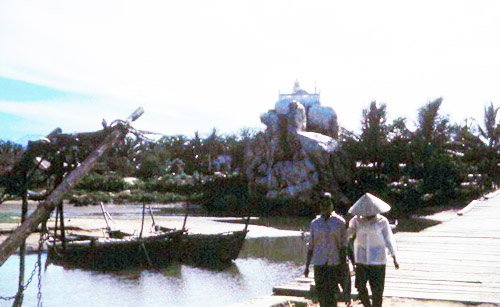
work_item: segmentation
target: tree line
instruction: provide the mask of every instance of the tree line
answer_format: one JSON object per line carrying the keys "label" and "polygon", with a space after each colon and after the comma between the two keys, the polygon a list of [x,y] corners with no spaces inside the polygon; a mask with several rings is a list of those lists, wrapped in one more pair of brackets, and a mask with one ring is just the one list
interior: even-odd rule
{"label": "tree line", "polygon": [[[388,122],[386,104],[373,101],[361,114],[361,131],[357,133],[341,127],[339,135],[339,154],[335,156],[348,171],[349,177],[341,184],[342,191],[352,202],[367,191],[391,202],[397,213],[408,213],[425,206],[442,206],[452,202],[470,200],[496,187],[499,182],[498,157],[500,137],[500,127],[498,117],[498,108],[491,103],[485,107],[482,124],[471,118],[461,123],[452,123],[448,115],[439,113],[443,99],[439,98],[426,104],[419,109],[416,123],[410,129],[407,118],[399,118]],[[133,135],[127,136],[122,144],[115,147],[103,157],[95,171],[99,179],[96,189],[106,186],[125,187],[120,184],[106,184],[102,178],[107,176],[115,178],[136,177],[145,182],[146,188],[161,191],[203,192],[203,186],[193,189],[193,182],[200,182],[220,170],[233,175],[234,181],[226,179],[211,185],[215,192],[222,191],[230,195],[234,186],[245,184],[245,149],[252,139],[263,132],[246,128],[237,133],[224,135],[214,128],[211,133],[203,137],[197,131],[192,138],[184,135],[164,136],[154,143]],[[17,162],[22,161],[23,147],[10,141],[0,141],[0,189],[5,190]],[[75,154],[75,144],[71,148],[71,154],[58,151],[59,156],[79,156],[92,150],[87,143],[86,148],[76,149],[80,154]],[[237,196],[218,197],[236,206],[241,206],[242,201],[234,200],[242,195],[240,186]],[[219,157],[224,157],[226,165],[221,165]],[[96,185],[95,181],[87,182],[87,186]],[[233,187],[229,189],[221,188],[223,184]],[[249,200],[246,194],[244,202]],[[221,208],[229,208],[223,204]]]}
{"label": "tree line", "polygon": [[448,115],[439,113],[442,102],[441,97],[424,105],[418,111],[417,122],[413,131],[408,128],[408,121],[404,118],[398,118],[388,123],[386,105],[373,102],[362,112],[362,129],[360,135],[345,130],[341,131],[341,141],[348,154],[347,160],[352,174],[351,180],[343,187],[347,195],[357,197],[364,192],[374,192],[383,198],[391,201],[397,211],[404,213],[425,206],[439,206],[446,205],[453,201],[468,201],[496,187],[500,179],[498,164],[500,129],[498,118],[498,108],[491,103],[484,110],[484,117],[482,125],[473,119],[468,119],[460,124],[451,122]]}

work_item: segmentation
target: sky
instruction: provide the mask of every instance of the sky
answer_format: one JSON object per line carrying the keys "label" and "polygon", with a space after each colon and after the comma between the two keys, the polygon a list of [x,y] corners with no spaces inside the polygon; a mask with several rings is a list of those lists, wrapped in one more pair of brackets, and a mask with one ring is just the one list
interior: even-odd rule
{"label": "sky", "polygon": [[485,105],[500,106],[500,2],[495,0],[369,1],[224,0],[146,1],[116,0],[0,1],[0,138],[20,143],[45,136],[58,126],[66,133],[99,130],[102,120],[124,119],[138,107],[143,107],[146,113],[134,123],[135,128],[167,135],[181,134],[192,137],[196,131],[209,134],[214,127],[221,133],[236,133],[243,128],[262,129],[260,114],[274,108],[279,93],[290,93],[296,79],[307,92],[321,91],[321,104],[332,107],[337,113],[340,125],[350,130],[360,130],[362,110],[373,101],[386,104],[389,120],[403,116],[414,123],[419,108],[436,98],[443,97],[441,113],[449,115],[453,122],[460,123],[471,117],[482,123]]}

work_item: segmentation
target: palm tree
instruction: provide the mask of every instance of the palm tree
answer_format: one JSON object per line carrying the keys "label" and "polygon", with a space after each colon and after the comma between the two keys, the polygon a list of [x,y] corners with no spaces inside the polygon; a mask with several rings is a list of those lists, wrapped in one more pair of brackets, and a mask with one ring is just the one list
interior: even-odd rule
{"label": "palm tree", "polygon": [[373,164],[376,174],[380,174],[380,170],[384,155],[387,143],[387,136],[388,128],[386,124],[386,105],[382,103],[378,108],[376,101],[371,101],[369,109],[364,109],[363,112],[362,127],[361,140],[369,162]]}
{"label": "palm tree", "polygon": [[484,118],[484,128],[478,125],[481,137],[484,139],[482,141],[485,146],[480,164],[479,171],[481,174],[482,180],[482,185],[486,191],[495,187],[500,181],[500,173],[498,170],[498,165],[499,161],[498,156],[498,151],[500,143],[500,127],[497,118],[499,108],[494,107],[492,102],[489,106],[485,107]]}
{"label": "palm tree", "polygon": [[490,101],[490,105],[484,108],[484,129],[479,125],[479,130],[483,138],[487,140],[487,144],[489,148],[493,148],[499,144],[500,140],[500,127],[498,123],[497,118],[499,107],[495,108],[493,104]]}
{"label": "palm tree", "polygon": [[421,181],[420,182],[419,190],[422,196],[426,198],[429,204],[444,205],[454,194],[455,189],[459,183],[457,171],[452,162],[452,156],[450,152],[452,148],[451,129],[448,118],[448,116],[439,115],[439,110],[442,103],[442,98],[438,98],[419,109],[418,118],[418,127],[414,134],[412,145],[412,152],[414,162],[411,175]]}

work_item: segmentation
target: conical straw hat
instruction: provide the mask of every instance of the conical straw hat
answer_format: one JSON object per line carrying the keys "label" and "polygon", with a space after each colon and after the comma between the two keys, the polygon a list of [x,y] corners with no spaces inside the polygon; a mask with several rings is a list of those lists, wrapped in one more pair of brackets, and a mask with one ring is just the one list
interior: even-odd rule
{"label": "conical straw hat", "polygon": [[369,193],[365,193],[362,197],[357,200],[354,205],[350,208],[348,212],[354,215],[369,216],[373,216],[379,213],[384,213],[390,211],[391,207],[387,203],[373,195]]}

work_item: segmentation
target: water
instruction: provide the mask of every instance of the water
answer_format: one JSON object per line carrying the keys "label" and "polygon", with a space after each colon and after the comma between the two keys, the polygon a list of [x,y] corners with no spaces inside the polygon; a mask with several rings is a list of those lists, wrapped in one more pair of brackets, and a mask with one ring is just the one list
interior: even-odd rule
{"label": "water", "polygon": [[[219,271],[179,264],[173,264],[163,270],[155,270],[108,272],[99,272],[77,269],[70,269],[51,264],[42,273],[42,302],[44,306],[202,306],[225,306],[233,303],[244,302],[252,298],[271,294],[274,286],[290,281],[303,272],[305,256],[305,244],[301,237],[267,238],[247,239],[238,259],[231,266]],[[19,256],[12,256],[0,269],[0,296],[13,296],[17,292]],[[36,273],[32,283],[25,292],[23,306],[37,306],[38,282]],[[37,255],[27,255],[26,260],[25,280],[29,277],[37,259]],[[0,306],[12,306],[13,301],[0,301]],[[45,254],[41,263],[45,263]]]}

